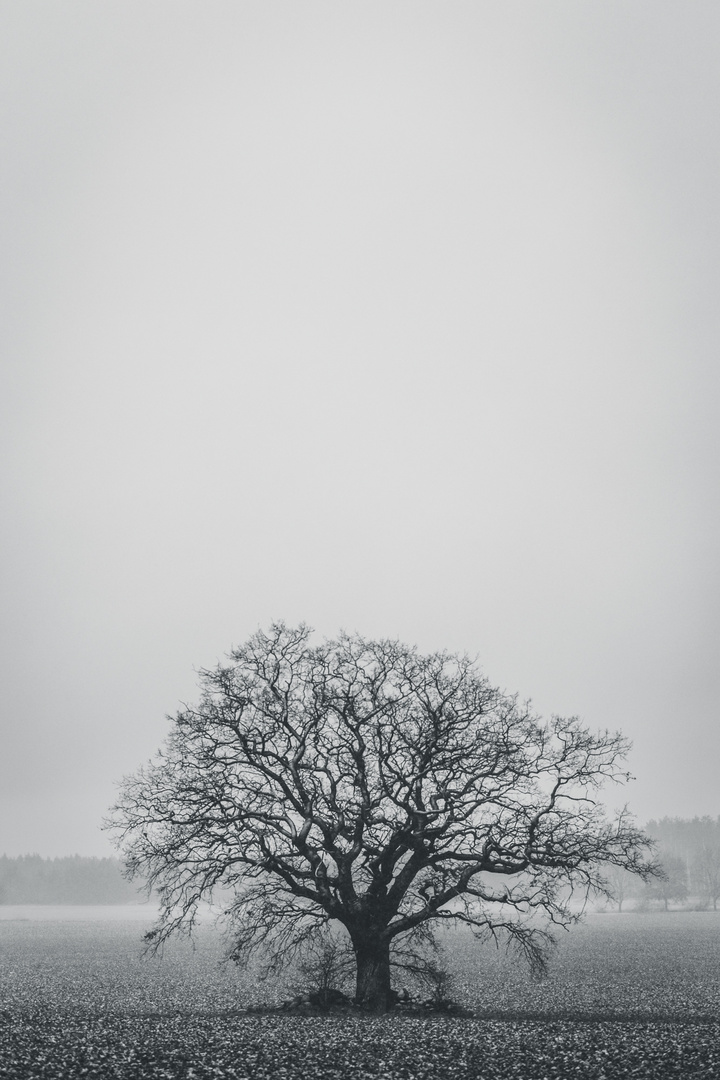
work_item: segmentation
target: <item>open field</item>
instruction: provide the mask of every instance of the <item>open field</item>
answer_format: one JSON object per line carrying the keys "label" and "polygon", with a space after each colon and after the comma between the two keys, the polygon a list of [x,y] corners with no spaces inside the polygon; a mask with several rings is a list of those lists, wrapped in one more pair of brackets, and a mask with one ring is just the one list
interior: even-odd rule
{"label": "open field", "polygon": [[219,965],[223,942],[210,923],[201,927],[196,949],[180,941],[159,960],[140,959],[141,935],[148,921],[147,909],[5,909],[0,912],[0,1078],[185,1078],[189,1080],[322,1077],[431,1077],[541,1080],[545,1078],[716,1078],[720,1076],[720,917],[711,912],[596,914],[562,940],[548,980],[537,984],[513,961],[466,938],[448,938],[447,950],[457,976],[453,997],[475,1013],[472,1018],[248,1015],[243,1011],[259,999],[272,1003],[289,995],[293,982],[258,984],[257,973]]}

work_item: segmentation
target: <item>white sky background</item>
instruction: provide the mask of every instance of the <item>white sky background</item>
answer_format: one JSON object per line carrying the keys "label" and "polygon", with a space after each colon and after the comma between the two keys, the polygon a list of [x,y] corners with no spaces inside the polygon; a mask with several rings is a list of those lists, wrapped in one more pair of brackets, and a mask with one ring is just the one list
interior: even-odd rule
{"label": "white sky background", "polygon": [[634,742],[631,788],[607,793],[611,805],[628,800],[639,818],[720,813],[718,613],[720,5],[709,2],[297,2],[6,2],[0,3],[2,360],[3,678],[0,777],[0,853],[107,854],[112,849],[98,828],[119,779],[151,755],[165,736],[165,714],[196,695],[196,672],[275,618],[311,623],[323,637],[344,629],[477,654],[490,679],[549,713],[580,714],[592,727],[621,728]]}

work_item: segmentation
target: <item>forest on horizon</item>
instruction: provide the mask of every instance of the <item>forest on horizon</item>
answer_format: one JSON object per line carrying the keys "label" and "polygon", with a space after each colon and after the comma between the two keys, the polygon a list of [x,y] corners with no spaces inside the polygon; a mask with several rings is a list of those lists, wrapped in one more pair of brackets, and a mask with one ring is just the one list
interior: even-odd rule
{"label": "forest on horizon", "polygon": [[[628,903],[635,908],[658,902],[665,907],[693,901],[701,906],[711,906],[716,909],[720,896],[720,818],[705,817],[688,819],[666,817],[648,822],[644,829],[657,844],[656,853],[664,868],[665,877],[645,886],[628,874],[616,875],[611,881],[619,909]],[[77,855],[51,858],[30,854],[16,857],[0,856],[0,905],[46,904],[91,905],[141,903],[146,899],[141,883],[128,881],[123,874],[123,861],[115,857],[90,857]]]}
{"label": "forest on horizon", "polygon": [[16,857],[0,856],[0,905],[44,904],[49,905],[90,905],[140,903],[145,899],[139,883],[128,881],[123,875],[123,865],[121,859],[110,857],[87,857],[78,855],[52,858],[44,858],[37,854]]}

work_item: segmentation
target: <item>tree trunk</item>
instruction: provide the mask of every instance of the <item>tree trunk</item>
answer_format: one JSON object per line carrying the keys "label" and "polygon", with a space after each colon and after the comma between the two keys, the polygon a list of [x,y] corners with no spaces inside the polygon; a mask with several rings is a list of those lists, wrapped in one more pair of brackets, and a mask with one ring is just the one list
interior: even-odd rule
{"label": "tree trunk", "polygon": [[389,942],[373,934],[353,942],[357,966],[356,995],[356,1003],[369,1010],[377,1012],[386,1012],[391,1008],[392,1002],[391,990]]}

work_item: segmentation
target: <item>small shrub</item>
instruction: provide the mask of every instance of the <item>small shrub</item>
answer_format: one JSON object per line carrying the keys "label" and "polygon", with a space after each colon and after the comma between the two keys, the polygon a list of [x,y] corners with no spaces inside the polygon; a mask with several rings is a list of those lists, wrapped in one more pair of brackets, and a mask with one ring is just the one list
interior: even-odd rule
{"label": "small shrub", "polygon": [[354,959],[349,940],[346,934],[325,927],[308,938],[300,950],[297,965],[298,972],[303,981],[303,990],[309,997],[311,1003],[324,1007],[329,1007],[347,999],[346,991],[354,966]]}

